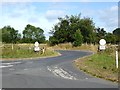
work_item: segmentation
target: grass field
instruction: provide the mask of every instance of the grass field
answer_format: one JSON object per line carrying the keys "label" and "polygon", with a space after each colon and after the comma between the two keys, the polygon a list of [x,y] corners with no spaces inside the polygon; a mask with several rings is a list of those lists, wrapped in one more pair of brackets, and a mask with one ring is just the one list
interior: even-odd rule
{"label": "grass field", "polygon": [[12,48],[12,44],[2,44],[2,46],[0,46],[1,50],[2,48],[2,52],[1,56],[2,54],[2,59],[6,59],[17,58],[28,58],[41,57],[56,56],[58,55],[58,53],[54,51],[54,50],[50,48],[46,45],[44,44],[42,44],[38,47],[42,48],[45,47],[45,53],[42,53],[41,51],[37,53],[35,52],[34,51],[34,44],[13,44],[13,50]]}

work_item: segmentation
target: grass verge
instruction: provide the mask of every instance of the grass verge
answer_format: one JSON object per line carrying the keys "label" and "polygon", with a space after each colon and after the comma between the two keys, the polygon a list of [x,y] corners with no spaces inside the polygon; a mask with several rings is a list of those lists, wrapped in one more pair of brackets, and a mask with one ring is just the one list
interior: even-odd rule
{"label": "grass verge", "polygon": [[103,78],[107,80],[113,81],[114,82],[118,82],[118,69],[116,68],[115,61],[115,49],[113,48],[107,48],[109,49],[105,49],[107,50],[103,52],[99,52],[93,55],[87,57],[81,58],[77,60],[75,60],[75,64],[80,70],[84,70],[83,71],[93,75],[94,76],[101,78]]}
{"label": "grass verge", "polygon": [[10,44],[3,44],[5,45],[1,46],[2,50],[2,59],[5,60],[14,59],[29,58],[36,58],[47,57],[58,56],[59,54],[59,53],[54,51],[53,49],[48,47],[45,45],[41,45],[38,47],[42,48],[43,46],[47,49],[45,49],[45,53],[39,52],[38,53],[34,52],[34,45],[32,44],[14,44],[13,47],[14,47],[12,50],[12,45]]}
{"label": "grass verge", "polygon": [[88,50],[86,51],[90,50],[89,51],[97,52],[98,46],[99,45],[87,44],[81,44],[83,45],[76,47],[72,47],[74,46],[70,43],[66,43],[62,44],[59,44],[55,46],[52,46],[53,49],[58,50]]}

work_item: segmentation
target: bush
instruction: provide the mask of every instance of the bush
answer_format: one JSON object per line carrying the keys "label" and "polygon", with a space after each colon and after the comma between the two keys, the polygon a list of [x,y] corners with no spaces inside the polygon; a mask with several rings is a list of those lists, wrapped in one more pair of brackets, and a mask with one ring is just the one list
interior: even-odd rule
{"label": "bush", "polygon": [[50,46],[54,46],[54,45],[58,44],[58,40],[56,38],[52,37],[50,37],[49,40],[49,44]]}
{"label": "bush", "polygon": [[83,37],[79,29],[75,32],[74,37],[75,41],[73,42],[73,46],[78,47],[76,46],[81,46],[83,41]]}

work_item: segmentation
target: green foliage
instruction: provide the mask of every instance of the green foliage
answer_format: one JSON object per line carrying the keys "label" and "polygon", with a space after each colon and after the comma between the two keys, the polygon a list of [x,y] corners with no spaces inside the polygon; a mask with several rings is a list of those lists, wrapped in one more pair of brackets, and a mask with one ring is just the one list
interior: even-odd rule
{"label": "green foliage", "polygon": [[120,36],[120,28],[116,28],[113,32],[113,34]]}
{"label": "green foliage", "polygon": [[105,38],[105,37],[107,33],[104,29],[105,28],[96,28],[95,33],[96,31],[96,42],[98,43],[100,39]]}
{"label": "green foliage", "polygon": [[28,43],[34,43],[36,41],[40,42],[38,43],[43,43],[45,41],[45,37],[43,33],[45,32],[41,29],[41,28],[33,26],[29,24],[25,27],[25,30],[23,32],[23,42]]}
{"label": "green foliage", "polygon": [[77,30],[74,35],[74,39],[73,46],[77,47],[75,46],[81,46],[81,45],[83,41],[83,37],[80,31],[81,30]]}
{"label": "green foliage", "polygon": [[95,27],[92,19],[88,18],[85,18],[81,19],[79,26],[82,34],[83,36],[84,43],[92,43],[94,38],[95,38],[94,35],[94,31]]}
{"label": "green foliage", "polygon": [[59,20],[59,22],[54,26],[53,31],[52,29],[50,33],[53,34],[54,40],[52,39],[50,39],[50,43],[56,44],[61,43],[71,42],[72,44],[74,41],[75,46],[76,44],[76,38],[74,36],[77,30],[80,29],[80,31],[83,37],[83,42],[86,43],[91,43],[95,42],[95,36],[94,29],[95,27],[93,21],[89,18],[85,18],[81,19],[80,17],[80,13],[79,15],[73,16],[74,15],[68,16],[66,14],[65,18],[58,18]]}
{"label": "green foliage", "polygon": [[107,33],[105,37],[105,38],[107,42],[107,43],[111,43],[112,44],[116,43],[116,36],[115,35],[111,33]]}
{"label": "green foliage", "polygon": [[49,38],[49,44],[52,46],[56,44],[58,44],[58,40],[52,36]]}
{"label": "green foliage", "polygon": [[[58,18],[59,22],[55,24],[50,32],[50,34],[52,34],[49,39],[49,44],[52,45],[63,43],[73,43],[73,46],[79,46],[79,44],[81,45],[83,43],[94,44],[98,44],[100,39],[105,39],[107,43],[116,44],[120,43],[120,28],[116,28],[113,32],[114,33],[108,33],[103,29],[105,28],[95,28],[95,25],[92,19],[88,17],[81,18],[81,14],[77,14],[79,15],[75,15],[67,16],[67,15],[63,18]],[[22,35],[18,33],[18,30],[16,30],[10,26],[6,26],[0,29],[0,36],[3,36],[0,39],[0,41],[7,43],[35,43],[33,42],[38,41],[40,43],[46,43],[43,29],[36,27],[32,25],[28,24],[23,31]],[[76,34],[77,30],[80,30],[81,35],[78,35]],[[74,37],[78,37],[82,36],[82,41],[79,37],[78,40]],[[78,45],[76,44],[79,43]],[[22,36],[24,37],[21,37]]]}
{"label": "green foliage", "polygon": [[119,43],[120,43],[120,28],[116,28],[113,32],[113,33],[116,37],[116,42]]}
{"label": "green foliage", "polygon": [[6,26],[1,29],[2,31],[2,42],[9,43],[16,43],[17,39],[18,41],[21,36],[18,34],[18,30],[16,30],[13,28],[9,26]]}
{"label": "green foliage", "polygon": [[23,38],[20,37],[22,36],[19,32],[18,34],[18,30],[16,30],[10,26],[6,26],[1,29],[0,28],[1,33],[0,34],[3,34],[0,36],[2,36],[1,40],[2,38],[2,42],[9,43],[34,43],[35,41],[39,41],[37,42],[41,43],[45,42],[45,37],[43,33],[45,32],[41,29],[41,28],[33,26],[29,24],[25,27],[25,30],[23,30]]}

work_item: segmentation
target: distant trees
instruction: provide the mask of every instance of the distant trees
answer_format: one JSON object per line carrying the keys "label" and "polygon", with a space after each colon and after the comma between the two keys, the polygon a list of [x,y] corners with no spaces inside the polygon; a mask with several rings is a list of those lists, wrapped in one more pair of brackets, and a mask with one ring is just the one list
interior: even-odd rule
{"label": "distant trees", "polygon": [[16,43],[19,38],[21,37],[19,33],[18,34],[18,30],[16,30],[13,28],[9,26],[6,26],[1,29],[2,31],[2,42],[11,43]]}
{"label": "distant trees", "polygon": [[[120,28],[116,28],[112,33],[108,32],[105,31],[104,28],[96,28],[94,23],[92,19],[88,17],[81,18],[81,14],[77,14],[79,15],[75,15],[67,16],[67,15],[63,18],[60,17],[58,18],[59,22],[55,24],[50,32],[50,34],[52,34],[53,35],[49,37],[49,41],[47,41],[50,45],[54,45],[56,44],[69,42],[73,44],[73,46],[79,46],[83,43],[94,44],[98,44],[100,39],[104,38],[105,39],[107,43],[116,44],[120,43]],[[0,30],[1,33],[0,34],[2,37],[2,42],[9,43],[34,43],[35,41],[39,41],[37,42],[41,43],[45,42],[44,30],[39,27],[36,27],[32,25],[28,24],[23,31],[22,36],[19,32],[18,34],[18,30],[16,30],[12,27],[10,26],[5,26],[2,28]]]}
{"label": "distant trees", "polygon": [[45,32],[41,29],[41,28],[33,26],[29,24],[27,26],[26,24],[25,30],[23,32],[23,42],[28,43],[34,43],[36,41],[40,42],[38,43],[43,43],[45,41],[45,37],[43,33]]}
{"label": "distant trees", "polygon": [[82,18],[79,16],[82,14],[77,15],[73,16],[74,15],[68,16],[67,15],[63,18],[58,18],[59,22],[56,24],[55,24],[53,28],[49,33],[53,35],[49,38],[50,45],[53,45],[61,43],[70,42],[74,45],[72,46],[78,46],[82,44],[83,43],[90,43],[88,44],[92,43],[95,44],[99,43],[99,40],[103,38],[107,41],[107,43],[115,44],[119,42],[120,42],[120,28],[115,29],[112,34],[108,32],[108,33],[103,29],[105,28],[95,28],[95,24],[94,24],[93,20],[87,17],[86,19],[86,17]]}
{"label": "distant trees", "polygon": [[20,36],[22,36],[19,32],[18,34],[18,30],[16,30],[12,27],[8,26],[6,26],[1,29],[0,29],[2,32],[2,42],[9,43],[34,43],[36,41],[40,42],[38,43],[43,43],[45,41],[45,37],[43,33],[45,32],[41,29],[41,28],[33,26],[29,24],[27,25],[26,26],[24,31],[23,29],[23,38]]}

